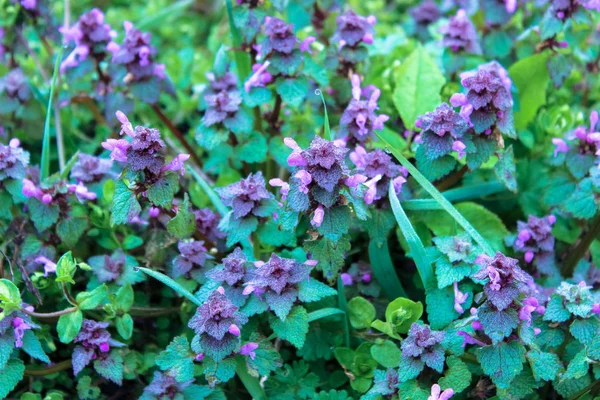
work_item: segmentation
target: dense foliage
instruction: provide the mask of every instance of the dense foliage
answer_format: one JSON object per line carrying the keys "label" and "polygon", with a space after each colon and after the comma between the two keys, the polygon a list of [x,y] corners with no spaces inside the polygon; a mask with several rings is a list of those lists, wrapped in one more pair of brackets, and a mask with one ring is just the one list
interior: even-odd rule
{"label": "dense foliage", "polygon": [[0,398],[33,399],[367,399],[592,399],[600,394],[600,124],[597,109],[600,102],[600,2],[596,0],[376,0],[98,1],[0,0]]}

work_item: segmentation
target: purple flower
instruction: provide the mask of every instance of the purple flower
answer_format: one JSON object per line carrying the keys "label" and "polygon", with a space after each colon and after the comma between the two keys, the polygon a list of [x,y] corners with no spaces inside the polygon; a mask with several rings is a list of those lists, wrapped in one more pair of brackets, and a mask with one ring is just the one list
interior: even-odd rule
{"label": "purple flower", "polygon": [[180,154],[177,156],[170,162],[162,168],[162,171],[172,171],[177,173],[178,172],[183,176],[184,176],[185,170],[184,161],[188,160],[191,156],[188,154]]}
{"label": "purple flower", "polygon": [[386,115],[382,114],[378,116],[374,112],[379,108],[377,102],[381,92],[376,87],[372,87],[370,91],[370,98],[367,100],[361,100],[360,76],[354,74],[351,79],[353,90],[353,98],[344,112],[340,120],[340,130],[341,134],[346,135],[351,134],[357,141],[362,142],[373,136],[373,132],[384,128],[384,123],[390,118]]}
{"label": "purple flower", "polygon": [[[476,345],[482,347],[488,346],[487,345],[487,344],[472,336],[468,333],[464,331],[458,331],[456,335],[463,336],[463,342],[462,347],[464,348],[467,344]],[[474,321],[477,322],[479,321]]]}
{"label": "purple flower", "polygon": [[248,342],[247,344],[243,345],[240,349],[240,350],[239,354],[248,356],[253,360],[254,360],[256,355],[255,350],[259,347],[258,343],[252,342]]}
{"label": "purple flower", "polygon": [[245,255],[241,249],[238,246],[234,251],[222,260],[222,266],[214,268],[207,273],[207,276],[211,279],[217,282],[225,282],[231,286],[237,286],[243,282],[247,272],[246,268],[248,261]]}
{"label": "purple flower", "polygon": [[185,275],[191,271],[194,265],[202,267],[205,265],[206,260],[211,257],[207,254],[207,250],[203,241],[180,241],[178,244],[180,255],[173,260],[173,268],[172,277],[175,278]]}
{"label": "purple flower", "polygon": [[442,44],[455,52],[464,51],[473,54],[481,54],[478,35],[474,25],[472,23],[464,10],[460,9],[455,16],[450,18],[448,24],[441,27],[439,32],[444,35]]}
{"label": "purple flower", "polygon": [[81,182],[80,183],[67,185],[69,192],[75,193],[78,200],[83,203],[88,200],[95,200],[97,197],[96,193],[89,191],[87,187]]}
{"label": "purple flower", "polygon": [[285,22],[278,18],[272,17],[265,17],[265,32],[268,37],[262,44],[262,53],[267,54],[273,51],[280,53],[289,54],[292,52],[295,47],[298,40],[293,31],[293,25],[285,23]]}
{"label": "purple flower", "polygon": [[260,171],[255,174],[251,173],[247,178],[223,188],[215,189],[226,206],[232,207],[233,211],[233,217],[237,219],[252,215],[260,216],[259,208],[264,200],[271,199],[271,194],[266,190],[265,181]]}
{"label": "purple flower", "polygon": [[324,210],[322,205],[321,206],[320,204],[314,212],[313,217],[311,220],[311,225],[318,227],[322,224],[324,217]]}
{"label": "purple flower", "polygon": [[462,304],[464,304],[468,298],[468,293],[464,293],[459,290],[457,282],[454,282],[453,286],[454,290],[454,309],[455,309],[457,313],[462,314],[464,313],[464,308],[463,310]]}
{"label": "purple flower", "polygon": [[111,255],[103,255],[93,256],[88,259],[88,263],[99,282],[104,283],[112,282],[118,285],[124,285],[128,283],[133,284],[143,280],[143,276],[141,276],[134,271],[134,267],[138,265],[135,258],[126,254],[121,250],[119,249]]}
{"label": "purple flower", "polygon": [[273,81],[273,77],[267,70],[270,64],[270,61],[266,61],[262,64],[254,64],[252,68],[253,70],[253,74],[244,84],[244,91],[249,92],[252,87],[261,87],[266,85]]}
{"label": "purple flower", "polygon": [[207,73],[206,75],[209,80],[209,93],[216,94],[220,93],[222,91],[228,92],[237,90],[237,79],[236,75],[230,72],[226,72],[221,76],[216,77],[214,73]]}
{"label": "purple flower", "polygon": [[519,319],[526,322],[528,327],[532,321],[532,313],[535,311],[540,311],[545,308],[539,306],[538,300],[534,297],[529,297],[524,300],[522,306],[519,311]]}
{"label": "purple flower", "polygon": [[117,35],[115,31],[111,29],[110,25],[104,22],[104,14],[99,9],[95,8],[83,14],[75,24],[69,28],[61,27],[60,31],[63,35],[66,42],[74,40],[76,48],[63,60],[60,67],[61,72],[76,66],[90,54],[103,54],[106,50],[107,45]]}
{"label": "purple flower", "polygon": [[449,388],[441,392],[441,388],[437,383],[431,386],[431,396],[428,397],[428,400],[447,400],[451,398],[454,394],[454,393],[453,389]]}
{"label": "purple flower", "polygon": [[130,143],[123,139],[112,139],[110,138],[100,144],[107,150],[111,151],[110,158],[112,160],[122,162],[127,162],[127,152],[130,147]]}
{"label": "purple flower", "polygon": [[241,95],[237,91],[231,92],[222,91],[217,94],[210,94],[205,96],[207,107],[203,120],[203,124],[208,127],[218,123],[226,123],[226,121],[233,119],[237,114],[239,110],[239,107],[242,101]]}
{"label": "purple flower", "polygon": [[556,146],[554,152],[554,157],[557,157],[558,153],[567,153],[570,149],[564,139],[558,138],[552,138],[552,143]]}
{"label": "purple flower", "polygon": [[555,240],[552,234],[552,225],[556,222],[556,217],[552,215],[546,217],[540,218],[530,215],[527,223],[520,221],[517,222],[518,230],[518,234],[513,246],[516,251],[522,252],[526,253],[526,257],[531,258],[526,262],[531,262],[535,255],[543,253],[553,252]]}
{"label": "purple flower", "polygon": [[424,363],[429,367],[441,373],[445,362],[445,354],[443,349],[441,343],[445,335],[443,331],[432,331],[429,326],[417,323],[413,323],[408,333],[408,337],[401,343],[402,357],[419,360]]}
{"label": "purple flower", "polygon": [[71,171],[70,178],[75,179],[79,182],[95,182],[99,181],[110,172],[113,165],[112,160],[93,156],[85,153],[81,153],[78,158]]}
{"label": "purple flower", "polygon": [[342,273],[341,276],[342,284],[345,286],[352,286],[353,282],[353,279],[351,275],[347,273]]}
{"label": "purple flower", "polygon": [[313,36],[308,36],[300,43],[299,48],[301,52],[307,52],[310,54],[312,54],[312,52],[310,48],[311,44],[315,42],[316,40],[317,39]]}
{"label": "purple flower", "polygon": [[282,201],[285,201],[289,193],[290,188],[288,183],[278,178],[274,178],[269,180],[269,185],[270,185],[274,187],[280,187],[281,189],[281,195]]}
{"label": "purple flower", "polygon": [[157,52],[155,48],[151,45],[151,33],[143,33],[133,27],[132,22],[126,21],[124,22],[125,36],[121,45],[112,42],[108,49],[113,53],[112,60],[114,63],[124,65],[134,82],[147,80],[155,76],[160,79],[164,79],[164,66],[155,63],[154,58]]}
{"label": "purple flower", "polygon": [[460,138],[469,127],[463,117],[459,114],[451,107],[447,103],[443,103],[432,112],[428,112],[424,115],[419,117],[415,125],[423,130],[423,134],[434,134],[440,137],[449,136],[453,138]]}
{"label": "purple flower", "polygon": [[409,12],[415,22],[417,26],[417,31],[425,31],[428,26],[439,19],[441,15],[438,5],[434,1],[430,0],[425,0],[418,5],[410,9]]}
{"label": "purple flower", "polygon": [[25,331],[32,329],[32,326],[19,317],[14,317],[12,320],[12,325],[14,333],[15,339],[15,347],[20,348],[23,346],[23,339]]}
{"label": "purple flower", "polygon": [[[148,395],[156,399],[174,399],[179,397],[183,397],[184,390],[194,382],[193,380],[179,382],[168,372],[158,372],[154,372],[154,378],[151,383],[144,390],[144,395]],[[147,397],[143,396],[141,397],[145,398]]]}
{"label": "purple flower", "polygon": [[563,139],[553,138],[552,141],[556,146],[554,153],[555,158],[559,152],[567,152],[571,149],[577,150],[579,154],[585,155],[590,154],[596,156],[600,155],[600,132],[596,132],[596,126],[598,122],[598,112],[594,110],[590,114],[590,124],[589,128],[582,126],[577,127],[574,131],[569,133],[566,138],[570,141],[566,143]]}
{"label": "purple flower", "polygon": [[26,78],[20,68],[16,68],[7,73],[4,77],[0,78],[0,94],[5,93],[10,99],[18,101],[20,104],[24,104],[30,98],[31,94],[30,88]]}
{"label": "purple flower", "polygon": [[[365,195],[365,201],[370,201],[366,204],[371,204],[372,202],[386,197],[390,181],[393,181],[396,193],[400,193],[402,186],[406,181],[405,177],[408,177],[408,171],[402,167],[393,162],[392,158],[381,149],[376,149],[367,153],[365,149],[361,146],[357,145],[354,151],[349,155],[350,159],[357,167],[357,171],[370,180],[365,179],[365,183],[369,189]],[[358,175],[353,175],[350,179]]]}
{"label": "purple flower", "polygon": [[517,265],[518,260],[507,257],[498,251],[495,256],[491,257],[484,255],[478,257],[484,266],[480,271],[473,275],[473,278],[481,280],[489,279],[485,285],[484,291],[490,301],[497,309],[501,311],[507,308],[520,293],[524,285],[533,279]]}
{"label": "purple flower", "polygon": [[208,208],[204,208],[199,210],[194,211],[196,222],[197,231],[202,235],[209,241],[215,243],[220,239],[222,239],[227,235],[219,229],[218,226],[220,220],[220,216]]}
{"label": "purple flower", "polygon": [[73,352],[73,366],[74,374],[76,375],[93,360],[99,357],[105,358],[111,347],[121,347],[125,345],[113,339],[112,340],[110,333],[105,329],[109,326],[109,322],[97,322],[92,320],[84,319],[80,330],[73,342],[78,343]]}
{"label": "purple flower", "polygon": [[0,144],[0,180],[7,178],[18,179],[23,179],[26,174],[26,168],[29,163],[29,153],[23,150],[20,146],[20,141],[14,137],[7,145]]}
{"label": "purple flower", "polygon": [[336,18],[337,28],[332,40],[339,42],[344,46],[356,47],[362,43],[371,44],[373,41],[374,26],[376,22],[375,16],[363,17],[350,10],[345,13],[340,15]]}
{"label": "purple flower", "polygon": [[40,264],[44,266],[44,276],[47,277],[49,273],[56,273],[57,264],[52,261],[49,259],[43,256],[38,256],[34,261],[35,263]]}

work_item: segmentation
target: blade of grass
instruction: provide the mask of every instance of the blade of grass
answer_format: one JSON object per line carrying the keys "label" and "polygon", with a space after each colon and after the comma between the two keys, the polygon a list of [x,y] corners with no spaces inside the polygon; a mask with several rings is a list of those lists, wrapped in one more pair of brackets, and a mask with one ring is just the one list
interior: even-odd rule
{"label": "blade of grass", "polygon": [[62,179],[66,179],[77,160],[79,156],[80,152],[78,149],[77,151],[69,160],[62,171],[61,170],[60,176]]}
{"label": "blade of grass", "polygon": [[45,119],[44,133],[42,145],[42,150],[40,168],[40,179],[42,181],[50,175],[50,122],[52,111],[52,105],[54,97],[54,90],[58,75],[59,66],[62,59],[63,47],[61,47],[56,57],[54,69],[51,83]]}
{"label": "blade of grass", "polygon": [[204,191],[221,216],[225,216],[228,212],[227,207],[223,203],[218,195],[213,189],[206,181],[195,169],[190,166],[186,166],[188,171],[194,178]]}
{"label": "blade of grass", "polygon": [[[479,199],[494,194],[505,191],[507,189],[501,182],[495,181],[460,188],[452,189],[441,193],[447,200],[452,202],[472,200],[473,199]],[[442,210],[443,208],[436,200],[430,199],[417,199],[405,201],[401,204],[405,210]]]}
{"label": "blade of grass", "polygon": [[332,142],[335,138],[332,133],[330,129],[330,125],[329,121],[327,108],[325,100],[323,95],[320,89],[316,89],[315,92],[316,95],[320,96],[324,107],[324,136],[330,140]]}
{"label": "blade of grass", "polygon": [[186,298],[192,302],[199,307],[203,304],[200,301],[200,300],[178,283],[169,277],[157,271],[151,270],[147,268],[141,267],[137,267],[138,270],[154,278],[169,287],[182,296]]}
{"label": "blade of grass", "polygon": [[263,389],[260,384],[259,380],[249,374],[246,364],[246,361],[244,357],[239,354],[236,358],[236,373],[242,382],[242,383],[248,392],[251,396],[253,400],[267,400],[267,397]]}
{"label": "blade of grass", "polygon": [[429,181],[426,177],[422,174],[398,151],[392,147],[390,145],[383,137],[378,134],[379,138],[383,141],[385,145],[402,165],[406,168],[413,177],[432,197],[436,201],[441,205],[443,209],[447,211],[456,221],[481,247],[486,254],[493,255],[494,251],[484,238],[479,233],[458,211]]}
{"label": "blade of grass", "polygon": [[368,251],[370,261],[376,280],[381,286],[384,293],[390,302],[399,297],[406,297],[406,294],[396,273],[389,251],[387,240],[380,242],[372,239],[369,244]]}
{"label": "blade of grass", "polygon": [[320,319],[335,315],[346,315],[346,313],[342,310],[338,308],[335,308],[331,307],[329,308],[325,308],[321,309],[308,313],[308,322],[312,322],[317,320]]}
{"label": "blade of grass", "polygon": [[193,4],[194,0],[180,0],[169,5],[163,8],[159,11],[143,19],[136,24],[137,29],[142,30],[146,30],[158,25],[159,24],[164,24],[166,21],[173,20],[178,17],[182,16],[187,8],[188,7]]}
{"label": "blade of grass", "polygon": [[436,280],[431,263],[425,251],[423,244],[399,202],[393,185],[390,181],[389,194],[390,203],[397,222],[407,242],[410,249],[411,255],[416,265],[424,285],[426,292],[436,288]]}

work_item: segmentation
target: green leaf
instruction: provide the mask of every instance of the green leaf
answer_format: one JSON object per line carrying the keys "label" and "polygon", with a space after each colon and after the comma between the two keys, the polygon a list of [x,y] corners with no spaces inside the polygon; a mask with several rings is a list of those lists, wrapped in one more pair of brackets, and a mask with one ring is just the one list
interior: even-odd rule
{"label": "green leaf", "polygon": [[136,197],[129,189],[123,180],[119,180],[116,185],[111,207],[111,224],[114,225],[126,224],[129,220],[138,215],[141,211],[141,207]]}
{"label": "green leaf", "polygon": [[552,353],[547,353],[536,350],[531,350],[526,355],[534,375],[537,380],[552,381],[563,367],[557,355]]}
{"label": "green leaf", "polygon": [[393,101],[400,114],[405,125],[409,129],[414,130],[416,119],[427,112],[432,111],[441,103],[440,91],[445,83],[445,78],[434,61],[422,46],[418,46],[401,65],[395,76],[395,89],[393,95]]}
{"label": "green leaf", "polygon": [[566,310],[564,306],[562,296],[554,294],[551,297],[546,307],[546,310],[543,317],[544,321],[559,322],[563,322],[567,321],[570,317],[570,313]]}
{"label": "green leaf", "polygon": [[83,315],[80,310],[76,310],[76,311],[69,313],[61,315],[58,321],[57,325],[57,329],[59,340],[63,343],[70,343],[76,337],[80,330],[82,325]]}
{"label": "green leaf", "polygon": [[39,340],[35,334],[32,330],[27,330],[24,332],[22,350],[24,350],[28,355],[45,363],[50,363],[50,360],[44,351],[41,344]]}
{"label": "green leaf", "polygon": [[345,253],[349,251],[351,247],[347,236],[343,236],[338,241],[334,241],[324,238],[317,240],[304,242],[304,250],[311,253],[314,259],[318,260],[317,269],[323,271],[325,277],[331,282],[335,280],[341,268],[345,262]]}
{"label": "green leaf", "polygon": [[30,198],[27,203],[27,204],[31,218],[36,228],[39,232],[43,232],[55,223],[58,219],[60,210],[58,204],[46,204],[34,198]]}
{"label": "green leaf", "polygon": [[508,71],[511,78],[519,93],[519,102],[520,110],[515,113],[514,117],[516,129],[525,129],[530,122],[534,119],[538,109],[546,103],[546,91],[548,83],[550,80],[547,64],[549,52],[536,54],[520,60],[511,66]]}
{"label": "green leaf", "polygon": [[191,352],[188,340],[185,336],[176,336],[171,342],[164,351],[160,353],[156,360],[156,365],[164,371],[173,371],[175,379],[179,382],[189,381],[194,379],[194,360],[195,354]]}
{"label": "green leaf", "polygon": [[596,318],[590,318],[588,319],[577,319],[573,321],[569,328],[569,330],[575,339],[588,347],[593,340],[600,333],[600,321]]}
{"label": "green leaf", "polygon": [[445,210],[455,219],[457,223],[463,227],[469,234],[481,247],[486,254],[493,255],[494,251],[480,234],[440,192],[396,149],[390,146],[381,135],[378,134],[378,136],[390,150],[394,156],[408,171],[414,178],[442,207]]}
{"label": "green leaf", "polygon": [[120,287],[116,293],[115,302],[117,307],[119,307],[123,312],[128,312],[133,305],[134,299],[134,292],[131,284],[127,284],[124,286]]}
{"label": "green leaf", "polygon": [[426,291],[433,289],[437,286],[433,269],[420,238],[414,229],[411,223],[399,202],[392,182],[390,182],[388,194],[391,206],[397,222],[407,243],[411,251],[410,255],[415,262],[418,271]]}
{"label": "green leaf", "polygon": [[171,173],[172,174],[167,174],[151,185],[146,192],[148,198],[154,205],[165,208],[170,208],[174,196],[179,189],[179,178],[177,174]]}
{"label": "green leaf", "polygon": [[19,289],[10,280],[4,279],[0,279],[0,303],[2,310],[0,314],[0,320],[9,315],[14,311],[20,310],[22,301]]}
{"label": "green leaf", "polygon": [[101,392],[100,388],[96,386],[92,386],[92,380],[90,376],[85,376],[78,378],[77,389],[77,393],[80,400],[95,400],[100,397]]}
{"label": "green leaf", "polygon": [[426,299],[428,320],[432,329],[441,329],[445,328],[456,319],[459,315],[454,308],[454,295],[452,287],[447,287],[443,289],[434,288],[427,293]]}
{"label": "green leaf", "polygon": [[60,221],[57,225],[57,233],[60,238],[64,244],[68,247],[75,247],[79,241],[82,235],[88,227],[88,219],[85,217],[70,217]]}
{"label": "green leaf", "polygon": [[15,347],[14,341],[14,335],[2,335],[0,338],[0,370],[4,368],[10,357]]}
{"label": "green leaf", "polygon": [[318,232],[325,236],[325,237],[334,241],[339,239],[339,238],[347,233],[350,225],[351,217],[349,207],[345,206],[340,206],[338,207],[331,207],[324,213],[324,217],[322,223],[318,228]]}
{"label": "green leaf", "polygon": [[56,281],[66,283],[76,284],[73,278],[76,269],[76,265],[72,255],[71,250],[61,256],[57,263],[56,274],[57,276]]}
{"label": "green leaf", "polygon": [[17,385],[23,378],[25,367],[22,360],[16,359],[11,359],[6,365],[0,372],[0,376],[3,378],[0,381],[0,398],[5,399],[8,395]]}
{"label": "green leaf", "polygon": [[190,211],[190,203],[188,194],[185,193],[183,202],[179,204],[177,215],[167,223],[167,231],[179,239],[182,239],[192,234],[196,229],[195,215]]}
{"label": "green leaf", "polygon": [[578,379],[588,374],[589,367],[589,363],[587,357],[585,348],[578,352],[568,365],[567,370],[563,376],[562,374],[561,380],[568,379]]}
{"label": "green leaf", "polygon": [[389,340],[385,340],[379,343],[377,341],[374,346],[371,347],[370,351],[373,358],[380,364],[386,368],[395,368],[399,364],[401,356],[401,352],[398,346]]}
{"label": "green leaf", "polygon": [[119,349],[113,349],[110,353],[108,357],[99,358],[95,359],[94,364],[94,369],[103,377],[117,384],[118,385],[122,385],[123,373],[123,358]]}
{"label": "green leaf", "polygon": [[469,387],[471,383],[472,375],[468,367],[460,358],[453,356],[446,358],[446,363],[448,367],[443,377],[439,380],[439,384],[442,390],[445,390],[449,388],[453,389],[455,394],[457,394]]}
{"label": "green leaf", "polygon": [[288,104],[293,108],[298,107],[304,100],[308,92],[308,80],[304,77],[301,76],[296,78],[281,79],[277,80],[276,86],[276,90],[284,102]]}
{"label": "green leaf", "polygon": [[203,304],[200,300],[178,283],[172,279],[165,275],[157,271],[154,271],[147,268],[142,267],[138,267],[139,271],[140,271],[158,280],[175,291],[182,296],[185,297],[197,306],[199,307]]}
{"label": "green leaf", "polygon": [[304,344],[309,327],[308,314],[305,308],[301,306],[294,306],[284,321],[273,315],[269,315],[269,322],[273,331],[277,336],[277,337],[288,341],[297,348],[302,348]]}
{"label": "green leaf", "polygon": [[423,312],[423,307],[422,303],[413,301],[406,298],[398,298],[388,304],[385,314],[386,321],[385,322],[377,320],[372,323],[372,327],[380,331],[385,333],[389,336],[397,339],[401,339],[400,334],[404,334],[408,332],[412,324],[420,318]]}
{"label": "green leaf", "polygon": [[50,122],[52,111],[52,105],[54,101],[54,93],[58,75],[59,75],[59,67],[62,60],[62,56],[64,49],[62,45],[57,53],[50,87],[50,91],[48,99],[45,119],[44,128],[44,133],[42,141],[42,148],[40,166],[40,180],[43,181],[50,176]]}
{"label": "green leaf", "polygon": [[188,165],[187,168],[188,172],[193,176],[196,181],[204,191],[221,216],[224,217],[228,212],[228,208],[224,205],[219,196],[214,190],[206,181],[201,175],[200,173],[195,170],[192,166]]}
{"label": "green leaf", "polygon": [[80,310],[88,310],[93,309],[99,306],[106,298],[108,294],[108,288],[106,284],[102,284],[90,292],[81,292],[77,294],[76,299]]}
{"label": "green leaf", "polygon": [[390,255],[388,246],[387,239],[380,242],[373,238],[369,243],[368,251],[370,263],[371,264],[376,281],[381,285],[384,293],[388,299],[392,299],[407,296],[399,279]]}
{"label": "green leaf", "polygon": [[489,376],[498,387],[504,389],[508,388],[511,382],[523,369],[523,363],[525,359],[525,349],[523,345],[516,341],[508,343],[501,343],[484,347],[478,349],[476,356],[480,363],[484,373]]}
{"label": "green leaf", "polygon": [[503,153],[498,153],[499,159],[495,166],[494,171],[496,176],[500,181],[504,183],[509,190],[515,193],[517,192],[516,166],[515,166],[513,149],[511,144]]}
{"label": "green leaf", "polygon": [[133,325],[134,323],[132,317],[127,313],[120,316],[116,317],[115,323],[117,331],[122,338],[126,340],[130,339],[132,335],[133,331]]}
{"label": "green leaf", "polygon": [[308,321],[309,323],[320,319],[325,318],[336,315],[344,315],[344,317],[346,313],[342,310],[337,308],[329,307],[313,311],[309,313],[308,314]]}
{"label": "green leaf", "polygon": [[254,232],[255,232],[258,226],[258,219],[253,216],[236,219],[233,216],[233,212],[230,212],[220,221],[219,228],[228,234],[227,239],[227,246],[232,246],[238,243],[248,242],[248,237]]}
{"label": "green leaf", "polygon": [[323,298],[335,295],[337,292],[336,290],[321,282],[316,279],[312,278],[307,281],[303,281],[299,283],[298,288],[299,288],[298,297],[301,302],[313,302],[321,300]]}
{"label": "green leaf", "polygon": [[349,301],[347,305],[348,309],[348,317],[351,324],[355,329],[365,329],[370,327],[376,315],[375,307],[369,301],[364,298],[359,296],[360,297],[355,297]]}

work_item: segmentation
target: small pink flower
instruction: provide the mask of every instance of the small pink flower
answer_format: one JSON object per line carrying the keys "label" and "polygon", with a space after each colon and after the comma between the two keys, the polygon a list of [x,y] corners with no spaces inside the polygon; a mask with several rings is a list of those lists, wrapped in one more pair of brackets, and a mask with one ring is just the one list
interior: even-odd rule
{"label": "small pink flower", "polygon": [[47,277],[49,273],[56,273],[57,264],[43,256],[39,256],[33,261],[36,263],[44,265],[44,276]]}
{"label": "small pink flower", "polygon": [[53,199],[51,195],[46,193],[47,194],[43,194],[41,200],[44,204],[49,204],[51,203]]}
{"label": "small pink flower", "polygon": [[301,52],[307,52],[310,54],[312,54],[312,52],[310,48],[311,44],[316,41],[316,38],[313,36],[309,36],[306,38],[300,43],[299,48]]}
{"label": "small pink flower", "polygon": [[364,200],[366,204],[372,204],[374,201],[376,196],[377,188],[377,182],[378,182],[382,179],[382,175],[378,174],[373,178],[372,179],[365,182],[365,184],[368,188],[364,195]]}
{"label": "small pink flower", "polygon": [[466,155],[465,148],[466,150],[466,145],[461,141],[459,140],[457,140],[453,142],[452,146],[452,150],[457,152],[458,154],[459,159],[461,159]]}
{"label": "small pink flower", "polygon": [[451,96],[450,101],[453,107],[465,106],[469,105],[469,103],[465,94],[461,93],[456,93]]}
{"label": "small pink flower", "polygon": [[20,145],[20,140],[17,138],[12,138],[9,142],[9,147],[12,148],[18,148]]}
{"label": "small pink flower", "polygon": [[195,358],[196,361],[201,362],[204,358],[204,353],[198,353]]}
{"label": "small pink flower", "polygon": [[127,162],[127,151],[130,147],[130,143],[123,139],[112,139],[110,138],[100,144],[107,150],[111,151],[110,158],[113,160],[123,162]]}
{"label": "small pink flower", "polygon": [[95,200],[97,197],[96,193],[92,192],[89,191],[87,187],[80,182],[78,185],[72,184],[68,185],[68,190],[71,192],[75,193],[79,201],[82,202],[86,200]]}
{"label": "small pink flower", "polygon": [[310,259],[306,261],[305,260],[304,264],[309,266],[312,267],[316,267],[314,266],[318,265],[318,260],[314,259]]}
{"label": "small pink flower", "polygon": [[344,181],[345,185],[351,188],[355,188],[356,187],[360,184],[366,182],[368,178],[365,176],[361,174],[356,174],[344,179]]}
{"label": "small pink flower", "polygon": [[311,225],[318,227],[322,224],[324,217],[324,210],[322,204],[321,206],[320,204],[314,212],[313,217],[311,221]]}
{"label": "small pink flower", "polygon": [[254,360],[256,355],[255,351],[259,346],[257,343],[253,342],[249,342],[241,347],[240,350],[239,354],[248,356],[253,360]]}
{"label": "small pink flower", "polygon": [[473,321],[471,325],[474,330],[480,330],[482,329],[482,325],[481,322],[476,320],[477,321]]}
{"label": "small pink flower", "polygon": [[122,124],[121,127],[120,135],[126,134],[132,137],[134,137],[135,133],[132,125],[128,118],[122,111],[118,110],[115,114],[120,123]]}
{"label": "small pink flower", "polygon": [[454,394],[454,393],[453,389],[449,388],[441,392],[441,388],[438,384],[434,384],[431,389],[431,396],[428,397],[428,400],[447,400],[451,398]]}
{"label": "small pink flower", "polygon": [[398,176],[392,180],[392,182],[395,192],[397,193],[401,192],[403,184],[407,182],[406,178],[403,176]]}
{"label": "small pink flower", "polygon": [[[270,65],[270,61],[267,61],[263,64],[255,64],[253,67],[254,74],[244,83],[244,91],[249,92],[252,87],[264,86],[264,84],[268,83],[272,80],[272,76],[268,73],[266,71],[269,65]],[[266,80],[264,75],[269,75],[267,76],[271,78]]]}
{"label": "small pink flower", "polygon": [[160,209],[156,207],[150,207],[149,212],[149,216],[152,218],[157,218],[160,213]]}
{"label": "small pink flower", "polygon": [[240,336],[241,333],[239,327],[236,326],[238,325],[232,324],[231,324],[228,329],[228,332],[235,336]]}
{"label": "small pink flower", "polygon": [[15,317],[12,321],[13,328],[15,340],[15,347],[20,348],[23,346],[23,342],[24,332],[33,328],[28,324],[20,317]]}
{"label": "small pink flower", "polygon": [[532,263],[530,262],[534,259],[534,255],[533,251],[527,251],[524,256],[524,258],[527,263]]}
{"label": "small pink flower", "polygon": [[593,313],[600,316],[600,303],[594,303],[592,307],[592,313]]}
{"label": "small pink flower", "polygon": [[366,167],[367,163],[367,153],[365,149],[361,146],[357,145],[354,151],[350,153],[349,157],[352,162],[354,163],[357,168],[363,169]]}
{"label": "small pink flower", "polygon": [[184,162],[190,158],[190,154],[179,154],[179,155],[175,157],[172,161],[163,167],[162,171],[167,171],[180,172],[181,176],[184,176],[185,170]]}
{"label": "small pink flower", "polygon": [[371,281],[371,275],[367,273],[362,276],[362,281],[365,283],[370,283]]}
{"label": "small pink flower", "polygon": [[294,177],[299,179],[300,183],[299,190],[304,193],[307,194],[309,190],[308,186],[312,181],[312,177],[310,173],[308,171],[304,170],[299,170],[294,176]]}
{"label": "small pink flower", "polygon": [[219,293],[223,295],[225,294],[225,290],[224,290],[223,286],[220,286],[215,290]]}
{"label": "small pink flower", "polygon": [[107,353],[110,349],[110,346],[108,342],[102,342],[99,347],[101,352],[103,353]]}
{"label": "small pink flower", "polygon": [[286,200],[289,193],[290,187],[288,183],[278,178],[274,178],[269,180],[269,184],[274,187],[281,187],[282,202]]}
{"label": "small pink flower", "polygon": [[554,151],[554,157],[557,157],[558,153],[565,153],[569,151],[569,147],[563,139],[559,138],[554,138],[553,137],[552,142],[556,147]]}
{"label": "small pink flower", "polygon": [[342,273],[340,277],[341,277],[342,284],[345,286],[352,286],[353,282],[352,276],[350,274],[346,273]]}
{"label": "small pink flower", "polygon": [[466,301],[468,297],[468,293],[464,293],[459,290],[457,282],[454,282],[453,286],[454,288],[454,308],[459,314],[463,314],[464,310],[462,306]]}
{"label": "small pink flower", "polygon": [[28,198],[33,197],[38,198],[42,196],[43,195],[42,190],[35,186],[35,185],[31,180],[24,178],[22,180],[22,194],[26,197]]}

